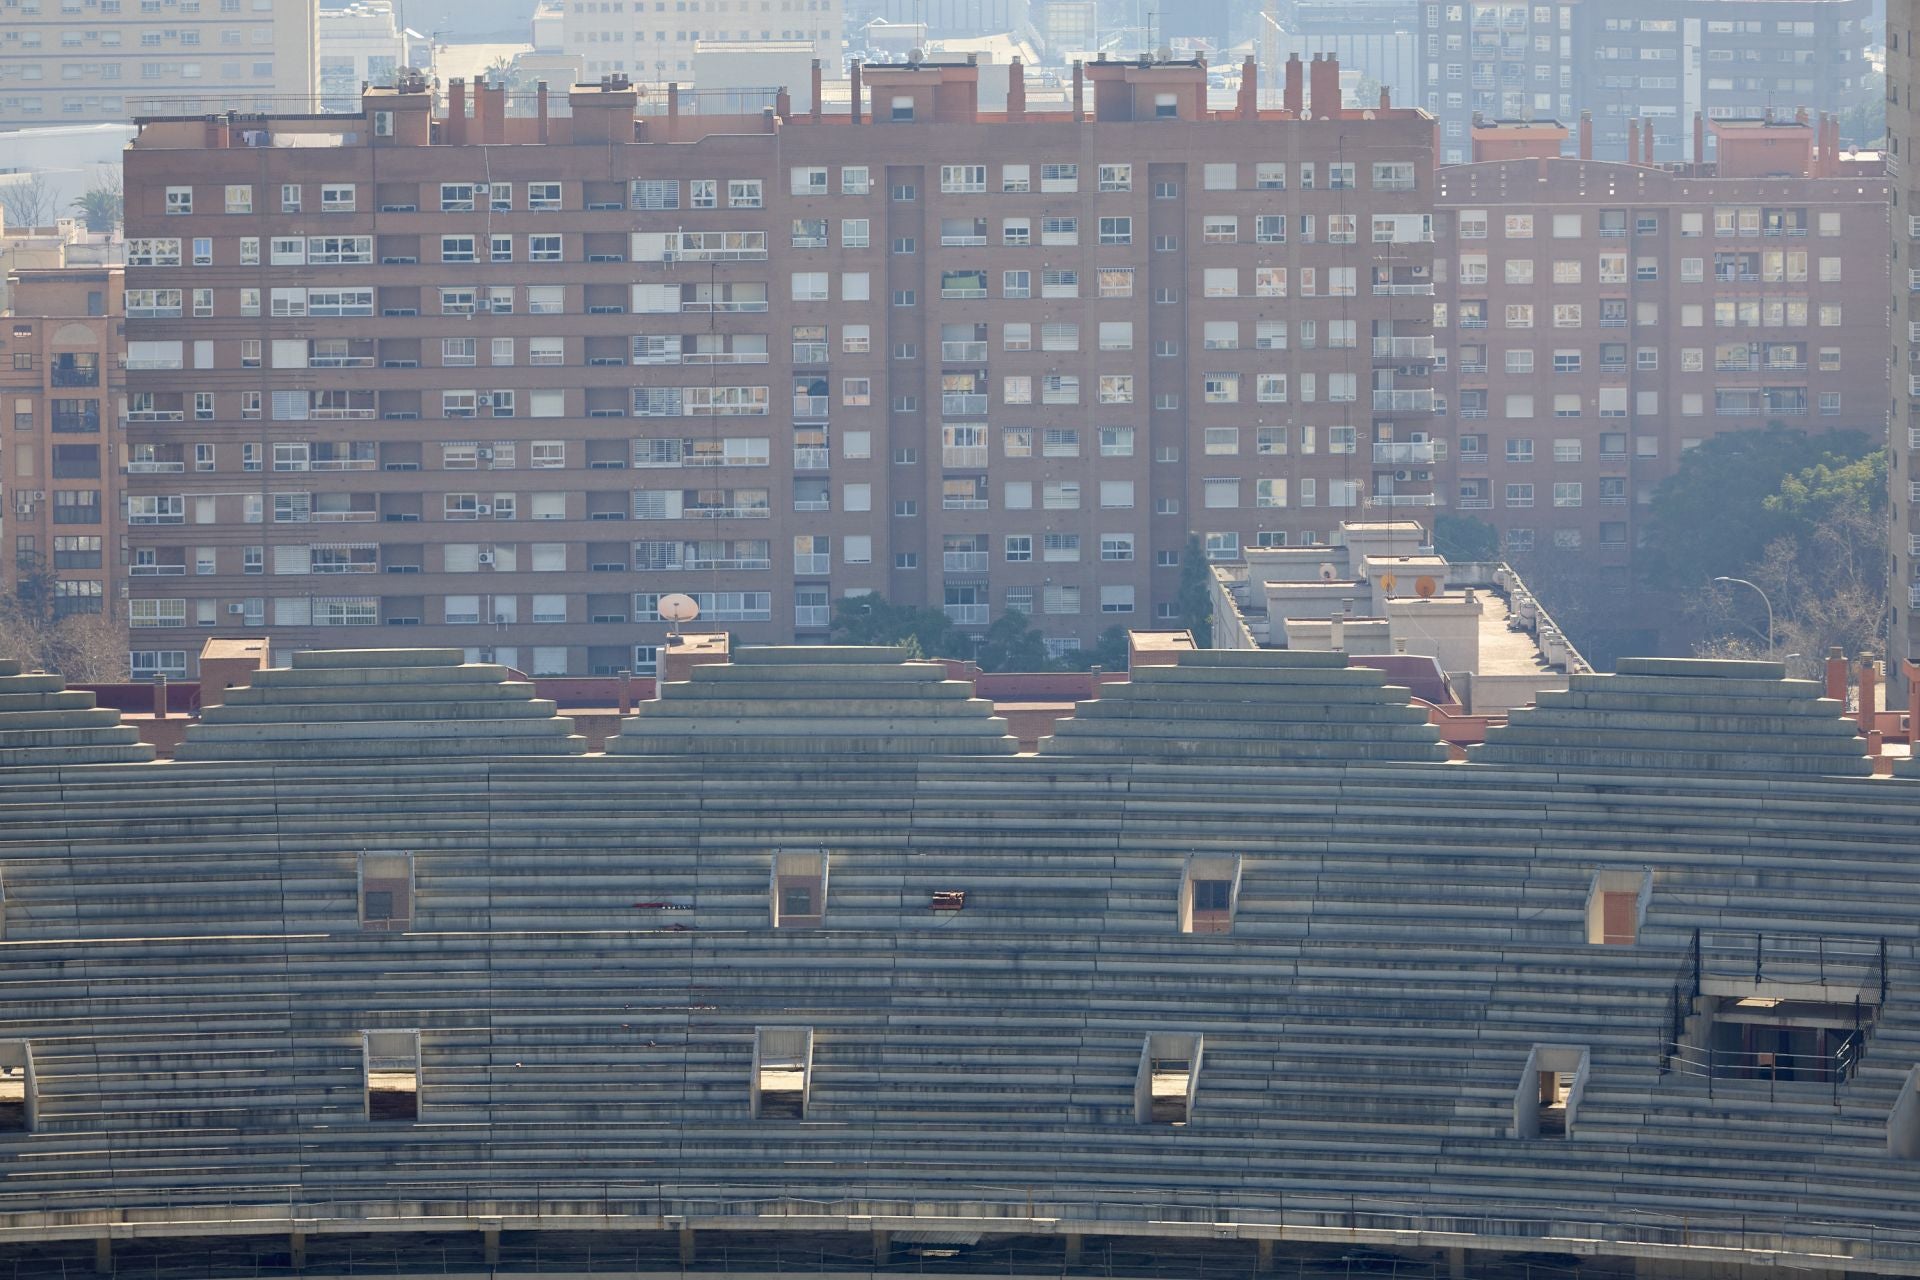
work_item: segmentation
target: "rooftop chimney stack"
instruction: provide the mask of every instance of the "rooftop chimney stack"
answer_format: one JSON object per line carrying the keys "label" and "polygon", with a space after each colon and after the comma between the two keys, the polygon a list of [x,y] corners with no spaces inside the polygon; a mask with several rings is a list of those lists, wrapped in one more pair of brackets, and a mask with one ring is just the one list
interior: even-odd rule
{"label": "rooftop chimney stack", "polygon": [[1242,120],[1254,120],[1258,118],[1258,62],[1251,54],[1243,60],[1238,100],[1238,114]]}
{"label": "rooftop chimney stack", "polygon": [[449,81],[449,100],[447,124],[448,142],[452,145],[463,145],[466,140],[466,81],[457,77]]}
{"label": "rooftop chimney stack", "polygon": [[1295,53],[1290,55],[1285,66],[1285,77],[1283,95],[1283,107],[1294,119],[1302,118],[1304,113],[1304,69],[1299,54]]}
{"label": "rooftop chimney stack", "polygon": [[1332,55],[1316,57],[1311,65],[1310,96],[1310,107],[1314,117],[1324,119],[1337,118],[1341,110],[1341,98],[1339,82],[1339,64]]}
{"label": "rooftop chimney stack", "polygon": [[862,64],[855,59],[851,64],[849,73],[850,83],[850,118],[852,123],[857,124],[862,122],[863,108]]}
{"label": "rooftop chimney stack", "polygon": [[1084,92],[1085,74],[1081,62],[1074,61],[1072,77],[1072,119],[1077,122],[1084,120]]}
{"label": "rooftop chimney stack", "polygon": [[1643,164],[1649,167],[1654,166],[1654,124],[1651,118],[1643,122],[1642,144],[1643,150]]}
{"label": "rooftop chimney stack", "polygon": [[544,143],[549,142],[549,117],[548,100],[549,88],[547,80],[536,81],[536,106],[538,141]]}
{"label": "rooftop chimney stack", "polygon": [[1693,153],[1690,159],[1695,166],[1703,165],[1706,161],[1705,134],[1705,127],[1704,116],[1702,112],[1696,111],[1693,122]]}
{"label": "rooftop chimney stack", "polygon": [[1021,122],[1025,120],[1026,98],[1026,89],[1024,65],[1020,57],[1013,57],[1009,64],[1007,103],[1006,115],[1009,122]]}
{"label": "rooftop chimney stack", "polygon": [[1582,110],[1579,125],[1579,158],[1585,161],[1591,161],[1593,157],[1593,119],[1591,110]]}
{"label": "rooftop chimney stack", "polygon": [[1630,118],[1628,122],[1627,151],[1626,159],[1629,164],[1637,163],[1639,148],[1639,120]]}

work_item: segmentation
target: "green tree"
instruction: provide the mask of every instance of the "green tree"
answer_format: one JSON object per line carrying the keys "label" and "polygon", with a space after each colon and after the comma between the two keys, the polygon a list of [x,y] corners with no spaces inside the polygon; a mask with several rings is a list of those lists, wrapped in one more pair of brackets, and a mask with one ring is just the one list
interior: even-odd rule
{"label": "green tree", "polygon": [[835,606],[830,634],[836,643],[858,645],[904,645],[924,657],[973,659],[974,646],[969,636],[953,624],[943,610],[890,602],[876,592],[868,595],[842,598]]}
{"label": "green tree", "polygon": [[1101,633],[1093,647],[1074,651],[1067,656],[1067,664],[1075,669],[1089,670],[1097,666],[1103,671],[1125,671],[1129,665],[1129,646],[1128,631],[1125,626],[1117,624],[1107,628]]}
{"label": "green tree", "polygon": [[1887,110],[1884,73],[1873,72],[1861,79],[1861,96],[1856,105],[1841,112],[1839,116],[1840,136],[1843,144],[1859,148],[1879,148],[1885,143],[1887,129]]}
{"label": "green tree", "polygon": [[1434,540],[1437,553],[1451,562],[1460,563],[1486,562],[1498,560],[1501,541],[1498,532],[1492,524],[1476,517],[1442,514],[1437,517],[1434,528]]}
{"label": "green tree", "polygon": [[1004,613],[989,626],[975,658],[982,670],[991,672],[1052,670],[1055,665],[1047,653],[1043,636],[1024,612],[1014,610]]}
{"label": "green tree", "polygon": [[1182,554],[1177,606],[1181,623],[1192,633],[1196,645],[1201,648],[1211,647],[1212,625],[1211,572],[1203,544],[1198,534],[1191,534]]}
{"label": "green tree", "polygon": [[[1718,434],[1684,454],[1675,473],[1660,484],[1649,507],[1636,567],[1647,585],[1666,591],[1692,591],[1716,576],[1733,575],[1758,562],[1775,539],[1809,535],[1822,503],[1832,504],[1832,485],[1854,482],[1832,476],[1873,452],[1872,443],[1860,432],[1831,432],[1816,436],[1775,423],[1762,430]],[[1784,478],[1808,472],[1806,496],[1781,494]]]}
{"label": "green tree", "polygon": [[109,233],[122,224],[124,213],[124,198],[121,177],[117,171],[107,170],[102,172],[96,183],[71,202],[71,207],[81,213],[89,231],[99,233]]}

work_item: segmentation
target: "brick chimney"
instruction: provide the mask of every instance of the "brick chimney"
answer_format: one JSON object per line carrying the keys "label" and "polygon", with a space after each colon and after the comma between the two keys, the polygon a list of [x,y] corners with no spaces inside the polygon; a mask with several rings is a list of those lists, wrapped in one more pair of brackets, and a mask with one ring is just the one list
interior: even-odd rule
{"label": "brick chimney", "polygon": [[1252,56],[1247,56],[1243,62],[1238,100],[1238,114],[1242,120],[1253,120],[1258,118],[1258,69],[1257,60]]}
{"label": "brick chimney", "polygon": [[466,142],[466,123],[467,117],[466,84],[465,79],[456,77],[449,81],[449,99],[447,123],[447,140],[450,145],[460,145]]}
{"label": "brick chimney", "polygon": [[1084,120],[1084,92],[1085,74],[1081,62],[1077,61],[1073,64],[1072,81],[1072,119],[1077,122]]}
{"label": "brick chimney", "polygon": [[1643,163],[1650,168],[1654,163],[1654,125],[1652,119],[1643,122],[1642,144],[1643,148]]}
{"label": "brick chimney", "polygon": [[1630,164],[1636,163],[1638,159],[1639,147],[1639,123],[1637,119],[1628,119],[1627,150],[1626,161]]}
{"label": "brick chimney", "polygon": [[1304,71],[1303,64],[1298,54],[1290,54],[1285,67],[1285,76],[1283,106],[1294,118],[1302,118],[1304,111]]}
{"label": "brick chimney", "polygon": [[1591,110],[1582,110],[1579,123],[1579,159],[1590,161],[1593,157],[1593,119]]}
{"label": "brick chimney", "polygon": [[815,124],[822,120],[822,99],[823,75],[821,59],[815,58],[812,62],[810,73],[810,117]]}
{"label": "brick chimney", "polygon": [[1692,163],[1697,166],[1706,163],[1705,132],[1704,114],[1696,110],[1693,121],[1693,153],[1691,157]]}
{"label": "brick chimney", "polygon": [[1311,65],[1310,106],[1315,118],[1337,118],[1341,110],[1341,97],[1339,85],[1339,64],[1332,55],[1315,56]]}
{"label": "brick chimney", "polygon": [[1025,120],[1026,102],[1026,85],[1023,61],[1018,57],[1013,57],[1009,63],[1006,117],[1011,122],[1021,122]]}
{"label": "brick chimney", "polygon": [[862,64],[856,60],[851,63],[849,75],[850,79],[850,118],[853,124],[861,124],[863,116],[863,93]]}

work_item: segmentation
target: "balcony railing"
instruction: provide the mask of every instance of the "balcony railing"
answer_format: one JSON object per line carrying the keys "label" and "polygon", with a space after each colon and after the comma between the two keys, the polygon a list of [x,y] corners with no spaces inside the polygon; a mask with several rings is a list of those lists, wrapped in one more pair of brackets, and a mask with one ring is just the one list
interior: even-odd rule
{"label": "balcony railing", "polygon": [[1463,510],[1482,510],[1491,509],[1492,503],[1490,497],[1462,497],[1457,500],[1457,508]]}
{"label": "balcony railing", "polygon": [[310,410],[310,418],[314,420],[331,420],[372,419],[377,415],[373,407],[359,408],[316,408]]}
{"label": "balcony railing", "polygon": [[988,499],[978,497],[970,498],[949,496],[943,498],[942,506],[944,510],[982,511],[988,509]]}
{"label": "balcony railing", "polygon": [[1435,459],[1435,445],[1431,442],[1374,442],[1373,447],[1373,463],[1404,466],[1408,465],[1423,466],[1432,464]]}
{"label": "balcony railing", "polygon": [[1373,354],[1375,358],[1401,360],[1405,359],[1425,361],[1432,359],[1434,346],[1432,336],[1410,336],[1406,337],[1374,337],[1373,342]]}
{"label": "balcony railing", "polygon": [[813,575],[826,574],[831,571],[831,556],[827,554],[796,554],[794,568],[795,575]]}
{"label": "balcony railing", "polygon": [[1430,494],[1372,494],[1367,497],[1367,505],[1374,507],[1432,507],[1440,505],[1438,495]]}
{"label": "balcony railing", "polygon": [[989,604],[946,604],[943,609],[951,622],[961,626],[984,626],[989,622]]}
{"label": "balcony railing", "polygon": [[807,498],[796,497],[793,502],[793,509],[797,512],[823,512],[831,509],[831,501],[829,497]]}
{"label": "balcony railing", "polygon": [[988,344],[983,341],[943,341],[941,345],[941,357],[943,361],[962,363],[976,363],[987,359]]}
{"label": "balcony railing", "polygon": [[[372,355],[315,356],[309,358],[308,368],[356,368],[373,367],[376,361]],[[470,359],[467,363],[473,363]]]}
{"label": "balcony railing", "polygon": [[1429,388],[1417,389],[1375,389],[1372,394],[1372,406],[1375,411],[1404,412],[1431,412],[1433,405],[1433,391]]}
{"label": "balcony railing", "polygon": [[972,446],[954,446],[942,446],[942,467],[958,469],[976,469],[988,466],[988,449],[986,445]]}
{"label": "balcony railing", "polygon": [[[184,410],[132,410],[125,415],[128,422],[163,422],[184,421]],[[56,417],[55,430],[61,430]],[[88,429],[97,429],[97,420],[94,427]]]}
{"label": "balcony railing", "polygon": [[94,387],[99,385],[98,368],[82,368],[64,367],[56,365],[50,371],[50,384],[55,387]]}
{"label": "balcony railing", "polygon": [[816,418],[828,416],[830,408],[830,397],[826,396],[795,395],[792,402],[794,416],[801,418]]}
{"label": "balcony railing", "polygon": [[794,470],[821,470],[828,469],[830,465],[830,449],[825,446],[795,446],[793,453]]}
{"label": "balcony railing", "polygon": [[[701,519],[744,518],[754,519],[770,517],[771,511],[769,506],[741,506],[684,507],[682,512],[686,517]],[[796,502],[796,509],[800,509],[800,504]]]}
{"label": "balcony railing", "polygon": [[986,414],[988,407],[988,396],[984,394],[968,393],[944,393],[942,397],[942,412],[946,415],[977,415]]}
{"label": "balcony railing", "polygon": [[945,551],[943,555],[943,571],[950,573],[985,573],[988,568],[988,553],[984,551]]}
{"label": "balcony railing", "polygon": [[188,567],[183,563],[178,564],[136,564],[129,567],[129,576],[185,576]]}
{"label": "balcony railing", "polygon": [[378,520],[378,513],[372,509],[360,510],[330,511],[312,511],[310,517],[311,522],[322,523],[368,522]]}
{"label": "balcony railing", "polygon": [[1485,375],[1488,371],[1488,365],[1484,362],[1464,362],[1459,365],[1458,370],[1462,375]]}
{"label": "balcony railing", "polygon": [[139,461],[129,462],[126,469],[129,474],[156,474],[185,472],[185,461],[156,461]]}
{"label": "balcony railing", "polygon": [[1372,288],[1373,296],[1432,296],[1434,292],[1434,284],[1428,283],[1375,283]]}

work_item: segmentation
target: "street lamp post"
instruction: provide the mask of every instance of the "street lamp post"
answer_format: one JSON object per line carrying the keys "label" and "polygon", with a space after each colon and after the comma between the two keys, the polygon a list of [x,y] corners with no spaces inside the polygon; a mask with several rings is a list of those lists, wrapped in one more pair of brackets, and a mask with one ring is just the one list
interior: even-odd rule
{"label": "street lamp post", "polygon": [[1767,610],[1767,641],[1769,658],[1774,654],[1774,614],[1768,594],[1756,584],[1746,579],[1726,576],[1718,576],[1711,580],[1714,584],[1726,583],[1744,585],[1752,589],[1760,596]]}

